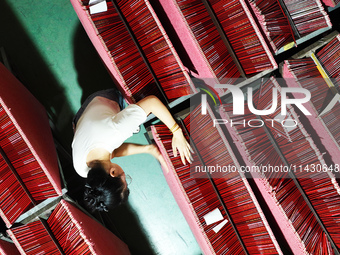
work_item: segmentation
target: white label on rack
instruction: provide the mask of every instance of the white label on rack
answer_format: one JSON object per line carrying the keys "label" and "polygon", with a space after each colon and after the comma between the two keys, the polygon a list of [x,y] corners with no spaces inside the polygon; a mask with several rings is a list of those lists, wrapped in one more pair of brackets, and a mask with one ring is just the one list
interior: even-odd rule
{"label": "white label on rack", "polygon": [[212,211],[208,213],[204,216],[202,217],[204,218],[207,225],[209,225],[217,222],[223,220],[223,217],[219,209],[217,208]]}
{"label": "white label on rack", "polygon": [[106,0],[90,0],[89,2],[89,6],[90,14],[94,14],[107,11],[107,5]]}
{"label": "white label on rack", "polygon": [[219,232],[222,228],[228,221],[226,218],[225,220],[224,220],[216,226],[213,228],[213,230],[215,233]]}

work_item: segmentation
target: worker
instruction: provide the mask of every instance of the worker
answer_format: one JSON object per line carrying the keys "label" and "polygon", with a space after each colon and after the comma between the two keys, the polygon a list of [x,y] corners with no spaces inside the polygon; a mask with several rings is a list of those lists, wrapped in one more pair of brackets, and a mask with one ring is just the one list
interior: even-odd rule
{"label": "worker", "polygon": [[72,144],[72,150],[73,164],[76,171],[82,177],[87,178],[84,193],[84,201],[86,206],[92,211],[107,211],[123,203],[127,200],[129,193],[124,170],[117,164],[110,161],[114,158],[142,153],[148,153],[155,157],[165,169],[166,165],[164,159],[155,145],[144,145],[129,143],[124,143],[126,139],[132,136],[138,129],[141,124],[146,120],[148,115],[152,113],[157,117],[168,127],[172,134],[172,147],[175,158],[178,150],[183,165],[187,162],[191,163],[192,159],[191,154],[191,147],[184,136],[182,131],[164,104],[156,96],[148,96],[141,100],[135,104],[131,104],[124,108],[124,101],[120,93],[116,89],[100,90],[87,98],[73,119],[74,136]]}

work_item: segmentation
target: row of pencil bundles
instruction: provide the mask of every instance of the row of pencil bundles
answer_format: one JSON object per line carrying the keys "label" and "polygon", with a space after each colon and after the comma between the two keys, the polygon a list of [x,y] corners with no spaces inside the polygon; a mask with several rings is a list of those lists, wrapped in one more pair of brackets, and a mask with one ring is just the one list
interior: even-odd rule
{"label": "row of pencil bundles", "polygon": [[[214,129],[213,120],[217,118],[208,107],[208,115],[202,115],[200,105],[184,119],[182,129],[187,129],[191,145],[196,148],[193,166],[182,166],[179,156],[175,158],[171,150],[171,135],[165,125],[152,126],[153,136],[171,171],[167,177],[170,187],[202,249],[207,254],[258,254],[262,253],[283,254],[290,252],[297,254],[337,254],[340,246],[340,237],[338,233],[340,212],[340,188],[336,178],[337,171],[308,171],[313,166],[339,166],[339,151],[340,145],[338,124],[340,106],[337,98],[340,61],[337,53],[340,46],[339,36],[336,32],[323,39],[313,51],[308,51],[284,62],[282,68],[282,75],[286,80],[286,84],[291,87],[301,87],[310,89],[312,97],[307,108],[313,114],[306,119],[301,118],[293,107],[287,107],[287,116],[281,116],[279,106],[268,118],[292,121],[297,124],[295,128],[272,124],[251,113],[247,107],[244,115],[232,115],[232,104],[224,103],[219,110],[219,116],[224,120],[236,123],[247,122],[255,120],[265,124],[254,128],[242,125],[225,124],[224,133],[218,124]],[[194,171],[203,166],[240,166],[239,156],[246,166],[307,166],[297,171],[251,172],[251,176],[262,196],[260,204],[251,188],[244,192],[250,186],[242,172],[211,173]],[[273,102],[272,89],[276,88],[280,93],[281,87],[275,78],[271,76],[266,79],[260,79],[255,82],[261,87],[253,95],[255,109],[269,109]],[[208,225],[204,217],[217,208],[228,221],[217,233],[213,231],[216,225]],[[334,105],[324,114],[320,116],[326,106],[335,96]],[[246,213],[253,208],[252,216],[258,215],[256,221]],[[311,127],[319,136],[311,136]],[[252,197],[251,203],[247,202],[246,196]],[[266,204],[264,213],[262,198]],[[232,137],[232,142],[228,142],[227,137]],[[273,218],[277,225],[272,224]]]}
{"label": "row of pencil bundles", "polygon": [[39,218],[26,224],[12,228],[7,231],[17,247],[21,254],[33,255],[38,254],[62,254],[73,254],[90,255],[94,254],[103,255],[109,254],[118,255],[129,255],[130,253],[126,244],[124,243],[111,232],[91,217],[86,214],[71,202],[61,199],[47,219]]}
{"label": "row of pencil bundles", "polygon": [[251,0],[233,1],[220,0],[212,1],[202,0],[170,1],[160,0],[152,3],[146,0],[132,1],[103,1],[107,4],[105,11],[98,12],[90,11],[94,3],[87,0],[70,0],[80,20],[107,68],[129,102],[135,102],[148,95],[153,94],[163,99],[167,103],[172,102],[181,97],[198,91],[188,74],[204,79],[231,84],[235,84],[240,77],[248,78],[274,70],[278,67],[274,57],[275,55],[299,43],[298,39],[307,37],[312,34],[322,32],[331,29],[332,24],[320,0],[296,1],[281,0],[269,1],[255,1]]}
{"label": "row of pencil bundles", "polygon": [[1,177],[0,188],[1,192],[0,207],[0,214],[8,229],[22,214],[41,202],[47,199],[60,196],[62,191],[58,161],[51,130],[50,129],[47,115],[43,107],[17,79],[6,69],[4,65],[0,64],[1,81],[0,98],[0,171]]}

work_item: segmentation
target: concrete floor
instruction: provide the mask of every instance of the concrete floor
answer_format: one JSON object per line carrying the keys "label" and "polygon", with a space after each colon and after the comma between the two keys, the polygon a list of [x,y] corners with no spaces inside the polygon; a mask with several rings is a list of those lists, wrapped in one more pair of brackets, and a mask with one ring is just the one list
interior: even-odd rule
{"label": "concrete floor", "polygon": [[[19,79],[45,107],[56,129],[56,136],[60,144],[69,152],[72,139],[71,119],[85,98],[94,91],[112,87],[113,83],[82,27],[71,4],[68,0],[49,1],[45,0],[1,0],[0,5],[0,47],[4,47],[14,73]],[[116,160],[133,179],[130,188],[131,193],[128,204],[116,210],[104,219],[114,225],[114,231],[130,248],[132,254],[191,255],[202,254],[189,228],[172,195],[157,161],[149,155],[136,155]],[[129,141],[144,144],[148,143],[144,135],[144,129],[138,134],[133,136]],[[68,183],[71,189],[79,183],[73,178]],[[73,173],[65,172],[65,176],[73,176]],[[64,171],[73,171],[69,167]]]}

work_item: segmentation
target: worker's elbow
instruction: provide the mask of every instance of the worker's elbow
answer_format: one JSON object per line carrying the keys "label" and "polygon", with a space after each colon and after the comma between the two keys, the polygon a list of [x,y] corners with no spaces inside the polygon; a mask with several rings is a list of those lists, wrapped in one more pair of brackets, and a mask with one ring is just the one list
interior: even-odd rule
{"label": "worker's elbow", "polygon": [[145,98],[146,100],[151,102],[152,103],[158,101],[159,101],[158,97],[157,97],[154,95],[150,95]]}
{"label": "worker's elbow", "polygon": [[161,102],[157,97],[153,95],[149,95],[137,103],[145,112],[148,115],[153,112],[155,111],[155,109],[159,107]]}
{"label": "worker's elbow", "polygon": [[155,109],[155,107],[159,107],[161,103],[161,101],[157,98],[159,97],[152,95],[150,95],[145,98],[146,99],[146,103],[149,107],[149,108],[152,113]]}

